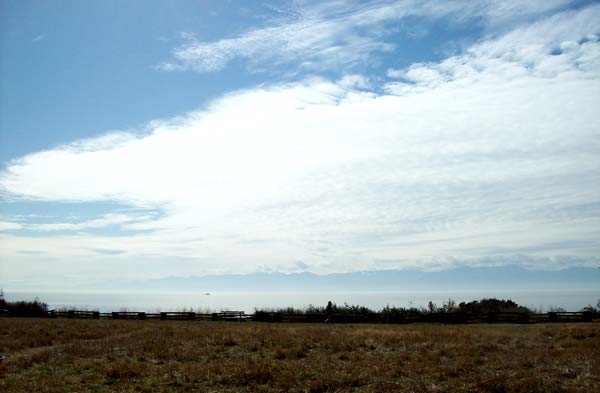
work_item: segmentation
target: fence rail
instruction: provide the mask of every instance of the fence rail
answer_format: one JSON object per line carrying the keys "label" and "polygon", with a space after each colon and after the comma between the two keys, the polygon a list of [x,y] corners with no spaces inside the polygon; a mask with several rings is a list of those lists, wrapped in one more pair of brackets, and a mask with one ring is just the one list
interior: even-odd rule
{"label": "fence rail", "polygon": [[211,320],[216,321],[237,321],[241,322],[248,319],[252,319],[252,315],[248,315],[241,311],[224,311],[217,313],[211,313]]}
{"label": "fence rail", "polygon": [[457,324],[490,323],[519,323],[523,324],[540,323],[591,322],[600,318],[600,313],[591,311],[575,312],[523,313],[515,312],[479,313],[454,312],[417,314],[405,313],[392,313],[352,314],[342,313],[329,316],[321,313],[293,313],[257,311],[253,314],[247,314],[243,311],[224,311],[216,313],[170,312],[151,313],[132,311],[107,312],[74,310],[52,310],[47,312],[31,313],[1,313],[0,317],[38,317],[80,319],[144,320],[179,321],[218,321],[241,322],[250,320],[264,322],[322,323],[326,320],[335,323],[434,323]]}

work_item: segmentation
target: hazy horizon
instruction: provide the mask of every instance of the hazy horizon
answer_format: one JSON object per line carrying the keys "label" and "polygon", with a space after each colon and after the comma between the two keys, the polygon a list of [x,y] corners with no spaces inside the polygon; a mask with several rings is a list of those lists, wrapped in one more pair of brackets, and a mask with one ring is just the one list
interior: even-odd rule
{"label": "hazy horizon", "polygon": [[[63,292],[82,293],[90,292],[105,293],[182,293],[231,292],[309,293],[318,292],[324,293],[343,292],[348,293],[371,292],[423,292],[432,293],[475,292],[483,294],[487,291],[509,293],[513,291],[537,291],[547,292],[551,301],[553,291],[562,292],[569,290],[595,292],[599,300],[600,269],[594,268],[576,267],[557,270],[530,270],[514,265],[491,267],[456,267],[444,270],[426,271],[415,269],[373,270],[349,273],[316,274],[308,272],[266,272],[246,274],[200,275],[171,276],[146,279],[132,279],[115,277],[104,279],[73,277],[62,280],[60,287],[56,287],[50,279],[12,282],[2,288],[8,293],[22,292],[35,293]],[[595,302],[595,298],[590,298],[587,302]]]}
{"label": "hazy horizon", "polygon": [[[129,282],[193,276],[308,272],[320,275],[392,270],[443,271],[468,267],[519,267],[537,272],[600,267],[600,55],[600,4],[594,1],[458,1],[358,0],[246,2],[147,1],[47,2],[1,1],[0,7],[0,288],[98,288],[104,282]],[[567,281],[575,291],[582,281]]]}

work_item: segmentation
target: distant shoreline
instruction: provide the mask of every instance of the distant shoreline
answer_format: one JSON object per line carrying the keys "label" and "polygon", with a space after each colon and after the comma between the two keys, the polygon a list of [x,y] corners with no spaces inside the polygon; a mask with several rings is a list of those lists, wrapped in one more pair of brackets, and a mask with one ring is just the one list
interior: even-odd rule
{"label": "distant shoreline", "polygon": [[157,292],[37,292],[6,291],[6,300],[33,300],[36,296],[46,301],[51,309],[72,308],[105,312],[132,310],[148,312],[173,311],[188,311],[211,312],[225,310],[240,310],[250,314],[257,308],[285,308],[289,307],[300,308],[325,305],[330,300],[338,304],[360,304],[373,309],[379,309],[387,305],[399,307],[426,307],[429,301],[440,304],[451,298],[458,302],[492,297],[497,298],[510,299],[537,312],[543,312],[560,308],[572,311],[577,311],[589,305],[595,305],[600,297],[600,289],[596,290],[581,290],[477,291],[416,291],[310,292],[249,292],[245,291],[231,292],[215,291],[209,296],[204,295],[205,291],[171,293]]}
{"label": "distant shoreline", "polygon": [[382,323],[415,323],[422,322],[456,324],[477,323],[498,323],[591,322],[600,317],[600,299],[595,307],[590,305],[578,311],[570,311],[560,308],[553,309],[546,313],[537,312],[508,299],[485,298],[461,303],[451,299],[439,306],[430,300],[427,307],[404,307],[388,306],[378,309],[374,309],[364,306],[345,303],[340,305],[330,302],[326,308],[322,306],[309,306],[305,308],[256,308],[252,314],[241,310],[231,310],[215,312],[208,310],[201,311],[192,309],[176,311],[166,311],[150,313],[144,311],[126,310],[104,312],[74,308],[49,309],[48,304],[38,299],[31,301],[6,301],[3,295],[0,299],[0,317],[29,317],[82,319],[177,320],[196,321],[200,320],[223,321],[233,320],[238,321],[252,320],[262,322],[283,322]]}

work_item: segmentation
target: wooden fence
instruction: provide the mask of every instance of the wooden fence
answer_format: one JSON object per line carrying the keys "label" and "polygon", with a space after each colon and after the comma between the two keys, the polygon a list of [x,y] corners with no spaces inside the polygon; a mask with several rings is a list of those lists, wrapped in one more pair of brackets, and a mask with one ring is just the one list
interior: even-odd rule
{"label": "wooden fence", "polygon": [[[334,323],[439,323],[454,324],[477,323],[540,323],[563,322],[589,322],[600,317],[597,313],[589,312],[551,312],[543,314],[536,314],[512,312],[482,313],[448,312],[450,313],[427,313],[423,314],[409,313],[403,314],[399,313],[391,314],[380,313],[366,314],[333,314],[329,320]],[[270,312],[257,312],[251,318],[256,321],[271,322],[325,322],[326,316],[322,314],[301,314]]]}
{"label": "wooden fence", "polygon": [[[600,313],[589,311],[582,312],[550,312],[541,314],[510,312],[488,313],[471,313],[459,312],[437,313],[398,313],[388,314],[384,313],[354,314],[343,313],[332,315],[329,321],[333,323],[434,323],[455,324],[490,323],[519,323],[523,324],[534,323],[590,322],[600,318]],[[153,313],[128,311],[112,312],[69,310],[62,311],[52,310],[48,312],[35,314],[5,313],[0,315],[8,317],[39,317],[81,319],[145,320],[178,321],[226,321],[241,322],[249,320],[267,322],[323,323],[327,318],[326,314],[314,313],[296,313],[266,312],[258,311],[253,314],[247,314],[243,311],[224,311],[216,313],[174,312],[165,312]]]}

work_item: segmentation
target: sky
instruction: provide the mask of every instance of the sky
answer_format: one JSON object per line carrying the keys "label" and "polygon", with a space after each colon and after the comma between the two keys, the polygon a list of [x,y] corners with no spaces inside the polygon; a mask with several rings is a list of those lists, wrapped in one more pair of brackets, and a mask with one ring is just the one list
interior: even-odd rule
{"label": "sky", "polygon": [[600,266],[600,2],[559,0],[485,1],[334,0],[330,1],[53,1],[5,0],[0,3],[0,279],[4,286],[68,287],[72,283],[99,285],[109,279],[153,279],[172,276],[267,272],[299,272],[328,273],[410,268],[437,270],[460,266],[518,266],[544,270]]}

